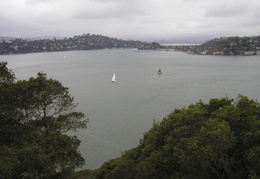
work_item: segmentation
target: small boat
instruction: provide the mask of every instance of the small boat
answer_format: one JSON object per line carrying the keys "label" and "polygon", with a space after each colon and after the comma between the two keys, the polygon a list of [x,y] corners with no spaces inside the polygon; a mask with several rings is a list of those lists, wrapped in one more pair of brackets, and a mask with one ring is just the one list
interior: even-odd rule
{"label": "small boat", "polygon": [[116,82],[115,75],[115,73],[114,73],[112,78],[112,82]]}
{"label": "small boat", "polygon": [[157,73],[160,74],[162,73],[161,69],[159,69]]}

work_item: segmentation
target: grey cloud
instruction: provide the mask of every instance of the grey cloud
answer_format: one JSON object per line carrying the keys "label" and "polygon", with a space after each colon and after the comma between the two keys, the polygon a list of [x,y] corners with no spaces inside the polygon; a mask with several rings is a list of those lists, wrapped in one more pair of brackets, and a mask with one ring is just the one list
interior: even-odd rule
{"label": "grey cloud", "polygon": [[24,1],[28,4],[32,4],[43,3],[53,3],[59,0],[26,0]]}
{"label": "grey cloud", "polygon": [[218,3],[215,3],[206,9],[205,14],[206,16],[213,17],[223,17],[236,16],[240,16],[248,12],[248,2],[246,1],[218,1]]}
{"label": "grey cloud", "polygon": [[121,1],[120,3],[116,3],[113,1],[107,1],[104,3],[102,2],[106,0],[99,0],[94,2],[96,3],[94,4],[96,8],[92,8],[93,4],[87,4],[86,3],[84,7],[78,9],[73,13],[72,17],[77,18],[88,20],[95,20],[100,19],[98,20],[113,19],[119,19],[124,20],[124,18],[130,19],[130,18],[134,19],[135,17],[143,15],[147,13],[147,12],[143,7],[140,2],[138,6],[136,6],[133,2],[135,1],[125,1],[125,4]]}
{"label": "grey cloud", "polygon": [[28,0],[20,1],[14,0],[0,1],[0,25],[1,33],[0,35],[24,37],[29,35],[34,36],[56,35],[71,36],[84,33],[98,33],[115,37],[135,37],[161,36],[182,35],[195,33],[212,34],[226,34],[229,29],[231,29],[229,33],[244,34],[244,32],[253,33],[250,35],[259,35],[260,27],[259,23],[260,13],[259,9],[260,5],[260,0],[164,0],[75,0]]}

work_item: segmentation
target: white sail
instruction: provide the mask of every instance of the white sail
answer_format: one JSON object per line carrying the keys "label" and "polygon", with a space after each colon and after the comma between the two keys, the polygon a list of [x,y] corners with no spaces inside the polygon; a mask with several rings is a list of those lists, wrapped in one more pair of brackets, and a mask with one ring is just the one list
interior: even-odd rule
{"label": "white sail", "polygon": [[112,82],[116,82],[115,75],[115,73],[114,73],[112,78]]}

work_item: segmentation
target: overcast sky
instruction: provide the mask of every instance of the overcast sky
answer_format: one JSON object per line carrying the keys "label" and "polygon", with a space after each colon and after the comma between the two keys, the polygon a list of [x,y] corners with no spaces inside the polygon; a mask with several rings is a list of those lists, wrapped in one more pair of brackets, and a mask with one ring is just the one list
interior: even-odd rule
{"label": "overcast sky", "polygon": [[154,40],[158,40],[162,39],[169,40],[187,36],[247,36],[260,35],[260,0],[0,0],[0,36],[22,37],[48,36],[65,37],[71,37],[75,35],[81,35],[85,33],[106,35],[112,37],[125,39],[144,40],[150,39]]}

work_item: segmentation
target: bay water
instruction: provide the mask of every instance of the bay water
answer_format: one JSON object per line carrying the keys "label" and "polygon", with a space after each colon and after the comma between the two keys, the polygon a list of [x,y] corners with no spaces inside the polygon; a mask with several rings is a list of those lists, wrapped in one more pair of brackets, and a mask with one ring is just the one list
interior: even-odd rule
{"label": "bay water", "polygon": [[[260,56],[210,56],[190,55],[182,52],[168,51],[149,51],[143,52],[126,49],[116,49],[110,50],[73,51],[46,53],[39,53],[12,55],[0,55],[0,61],[7,61],[9,69],[13,70],[18,80],[25,79],[36,76],[38,72],[42,72],[47,73],[47,77],[61,81],[64,86],[69,87],[69,92],[75,98],[75,102],[79,104],[76,110],[85,113],[90,122],[87,129],[80,129],[75,133],[69,133],[72,135],[77,135],[81,141],[80,150],[83,157],[85,158],[86,164],[82,169],[95,169],[99,167],[106,161],[120,156],[122,152],[137,146],[144,133],[150,129],[154,121],[160,121],[169,114],[176,108],[181,108],[197,102],[201,99],[206,103],[211,98],[216,98],[225,97],[236,98],[238,94],[245,95],[256,100],[260,100]],[[116,84],[111,81],[114,72],[116,75]],[[162,74],[158,76],[157,72],[160,67]]]}

